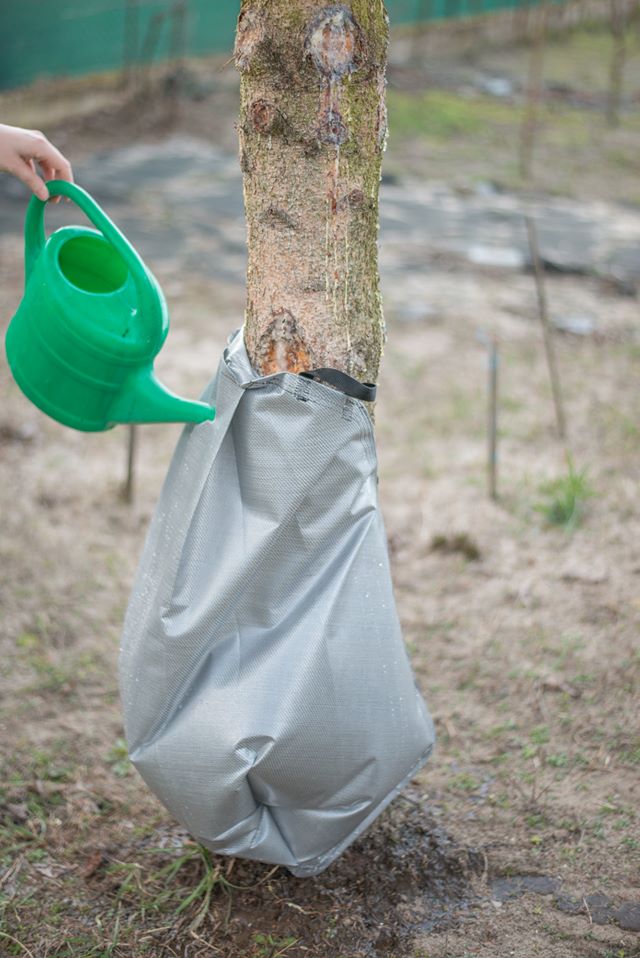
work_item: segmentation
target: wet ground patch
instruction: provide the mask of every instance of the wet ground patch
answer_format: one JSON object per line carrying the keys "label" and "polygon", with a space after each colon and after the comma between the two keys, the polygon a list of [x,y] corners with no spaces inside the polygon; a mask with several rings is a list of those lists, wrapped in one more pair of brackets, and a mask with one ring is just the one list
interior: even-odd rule
{"label": "wet ground patch", "polygon": [[624,901],[616,905],[612,899],[599,892],[580,895],[572,895],[564,892],[561,879],[546,875],[523,874],[495,878],[489,883],[492,901],[503,903],[523,895],[528,892],[543,895],[552,895],[556,907],[563,912],[573,915],[585,915],[591,923],[603,925],[608,924],[616,924],[620,929],[640,932],[640,902]]}
{"label": "wet ground patch", "polygon": [[189,937],[193,943],[193,955],[207,954],[213,944],[217,955],[267,956],[369,958],[412,954],[411,943],[419,932],[442,931],[466,921],[480,899],[477,879],[487,868],[483,853],[456,843],[438,819],[438,812],[411,797],[398,799],[376,824],[320,877],[306,879],[293,878],[285,869],[211,855],[198,848],[181,830],[167,828],[164,838],[156,830],[129,848],[90,854],[84,873],[94,896],[120,914],[120,922],[138,927],[137,942],[161,957]]}

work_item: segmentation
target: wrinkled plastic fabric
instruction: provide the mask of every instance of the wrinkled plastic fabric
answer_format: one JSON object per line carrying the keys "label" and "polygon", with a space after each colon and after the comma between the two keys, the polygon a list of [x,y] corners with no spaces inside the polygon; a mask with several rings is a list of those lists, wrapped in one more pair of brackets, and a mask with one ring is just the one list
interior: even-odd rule
{"label": "wrinkled plastic fabric", "polygon": [[130,758],[150,788],[197,840],[213,851],[286,866],[298,877],[322,871],[364,830],[427,760],[435,741],[432,721],[416,686],[405,651],[394,602],[385,532],[377,501],[377,461],[371,421],[363,404],[324,384],[288,372],[258,378],[248,362],[241,331],[233,337],[203,398],[218,407],[215,422],[186,427],[178,443],[147,539],[125,622],[121,659],[121,689]]}

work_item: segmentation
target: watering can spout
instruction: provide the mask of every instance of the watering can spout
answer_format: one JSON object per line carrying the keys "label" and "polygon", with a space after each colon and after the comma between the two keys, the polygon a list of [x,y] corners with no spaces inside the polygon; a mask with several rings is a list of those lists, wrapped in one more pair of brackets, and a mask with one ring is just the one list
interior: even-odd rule
{"label": "watering can spout", "polygon": [[109,418],[112,423],[155,423],[168,422],[201,423],[215,418],[216,412],[214,407],[202,402],[186,400],[169,391],[159,382],[151,367],[135,370],[126,381],[110,409]]}

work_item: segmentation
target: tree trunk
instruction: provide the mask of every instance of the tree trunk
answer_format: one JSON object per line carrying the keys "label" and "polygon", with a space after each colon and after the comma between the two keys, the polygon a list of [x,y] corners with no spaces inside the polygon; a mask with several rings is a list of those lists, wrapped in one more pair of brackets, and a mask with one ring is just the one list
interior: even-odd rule
{"label": "tree trunk", "polygon": [[382,0],[351,0],[351,4],[323,4],[315,0],[242,0],[234,56],[241,75],[240,152],[248,233],[248,260],[245,341],[254,369],[265,375],[280,370],[298,371],[326,366],[338,368],[362,380],[376,381],[384,334],[377,261],[378,195],[382,155],[386,140],[385,79],[388,21]]}

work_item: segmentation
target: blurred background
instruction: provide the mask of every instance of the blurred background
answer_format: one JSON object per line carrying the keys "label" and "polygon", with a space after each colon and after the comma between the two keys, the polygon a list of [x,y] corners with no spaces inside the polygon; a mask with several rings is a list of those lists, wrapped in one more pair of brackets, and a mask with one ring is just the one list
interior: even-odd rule
{"label": "blurred background", "polygon": [[[388,335],[376,412],[382,498],[401,620],[416,674],[436,720],[440,746],[409,797],[326,876],[309,883],[204,857],[141,785],[127,762],[115,675],[120,627],[141,544],[180,426],[149,426],[132,435],[124,426],[96,436],[63,428],[26,402],[0,359],[0,953],[60,956],[227,955],[231,958],[398,956],[632,958],[640,925],[637,780],[639,763],[640,479],[640,4],[632,0],[496,4],[480,0],[386,0],[391,22],[388,79],[389,134],[381,192],[380,267]],[[94,195],[154,269],[168,300],[172,326],[156,369],[169,388],[195,398],[214,372],[227,335],[242,323],[246,256],[241,176],[237,156],[238,75],[231,58],[238,4],[218,1],[26,0],[0,3],[0,121],[41,130],[72,160],[77,181]],[[25,187],[4,174],[0,178],[0,326],[5,329],[22,295]],[[65,203],[46,210],[50,229],[81,217]]]}

